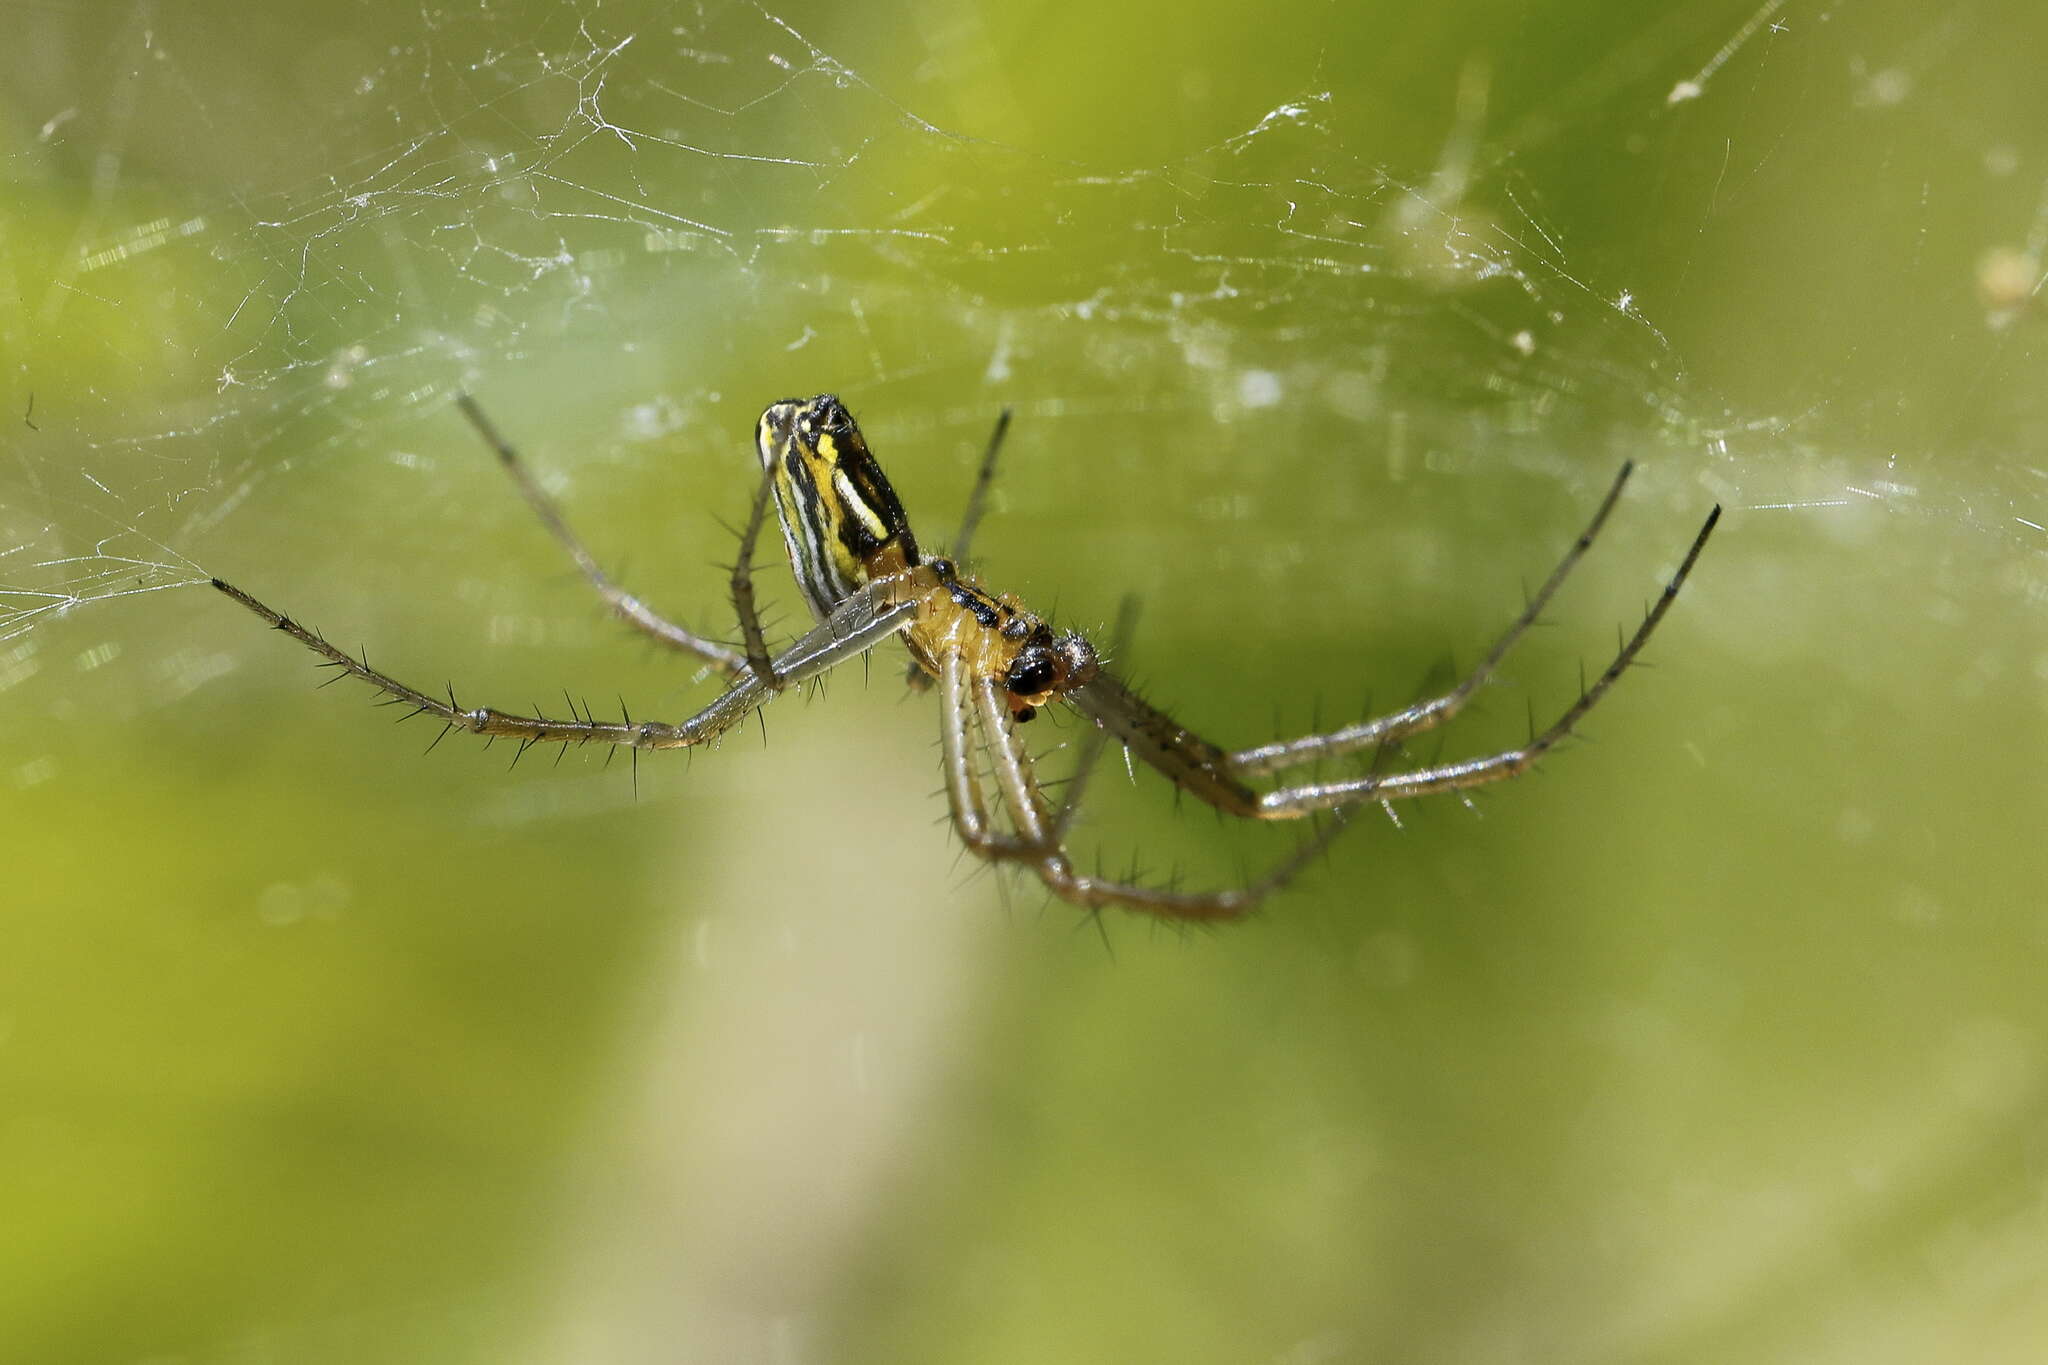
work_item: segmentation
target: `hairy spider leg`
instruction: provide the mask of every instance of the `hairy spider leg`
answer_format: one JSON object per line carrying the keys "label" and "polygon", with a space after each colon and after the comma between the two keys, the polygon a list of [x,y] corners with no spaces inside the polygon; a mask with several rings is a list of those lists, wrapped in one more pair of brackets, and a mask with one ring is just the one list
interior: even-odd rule
{"label": "hairy spider leg", "polygon": [[[1180,921],[1223,921],[1242,917],[1294,877],[1334,839],[1347,818],[1342,811],[1264,877],[1244,887],[1206,892],[1184,892],[1083,874],[1074,869],[1062,846],[1062,821],[1048,809],[1009,705],[998,683],[973,667],[963,648],[946,649],[940,661],[941,744],[950,812],[956,833],[974,854],[992,862],[1013,862],[1029,867],[1055,896],[1085,908],[1119,907]],[[994,825],[973,760],[975,731],[992,757],[999,796],[1014,832],[1005,834]]]}
{"label": "hairy spider leg", "polygon": [[1547,752],[1568,737],[1633,662],[1666,615],[1717,523],[1722,509],[1717,505],[1705,520],[1679,566],[1632,635],[1597,678],[1555,722],[1522,745],[1492,755],[1394,773],[1283,788],[1267,792],[1260,797],[1260,818],[1292,818],[1362,800],[1393,800],[1463,790],[1511,778],[1528,770]]}
{"label": "hairy spider leg", "polygon": [[540,486],[508,440],[504,438],[470,394],[458,394],[457,405],[495,454],[532,510],[569,554],[579,569],[621,617],[659,641],[704,659],[730,680],[747,671],[773,691],[785,685],[775,673],[759,617],[752,578],[755,549],[775,483],[775,473],[765,468],[757,483],[735,561],[729,572],[730,596],[742,634],[743,650],[737,651],[663,619],[612,582],[568,524],[566,517]]}
{"label": "hairy spider leg", "polygon": [[514,447],[505,439],[469,394],[458,394],[455,403],[496,456],[527,504],[572,560],[585,578],[624,622],[668,647],[697,657],[730,680],[749,668],[749,656],[666,619],[610,579],[526,466]]}
{"label": "hairy spider leg", "polygon": [[1526,605],[1522,614],[1498,639],[1491,650],[1463,681],[1446,693],[1374,719],[1326,733],[1313,734],[1236,751],[1228,756],[1230,769],[1239,775],[1259,775],[1393,741],[1434,728],[1454,718],[1481,686],[1488,681],[1514,646],[1527,634],[1576,565],[1582,560],[1611,513],[1632,473],[1633,461],[1625,462],[1580,535]]}
{"label": "hairy spider leg", "polygon": [[987,444],[965,507],[959,529],[950,547],[950,556],[963,565],[970,561],[972,540],[984,513],[987,498],[991,490],[999,455],[1012,419],[1012,409],[1006,406],[1001,411]]}
{"label": "hairy spider leg", "polygon": [[[1090,725],[1086,729],[1082,747],[1062,793],[1062,800],[1053,825],[1053,837],[1063,843],[1077,817],[1087,786],[1106,747],[1110,733],[1105,727]],[[1140,601],[1134,593],[1121,597],[1105,657],[1115,659],[1121,656],[1135,632]]]}
{"label": "hairy spider leg", "polygon": [[446,729],[530,743],[598,743],[648,750],[690,747],[716,740],[787,687],[797,685],[871,649],[907,626],[919,608],[918,585],[908,575],[871,582],[841,603],[829,618],[770,661],[771,685],[752,672],[745,673],[698,713],[679,723],[624,720],[613,722],[586,717],[567,720],[481,708],[463,708],[452,699],[428,694],[344,652],[313,631],[233,585],[215,577],[212,586],[327,661],[329,665],[385,693],[393,703],[412,706],[408,716],[426,714],[442,720]]}
{"label": "hairy spider leg", "polygon": [[[1365,801],[1391,801],[1472,788],[1518,776],[1565,739],[1637,658],[1688,578],[1722,512],[1717,505],[1705,519],[1678,567],[1642,621],[1599,676],[1556,721],[1522,745],[1487,756],[1404,771],[1255,791],[1243,779],[1272,767],[1287,767],[1332,753],[1341,753],[1439,723],[1444,709],[1432,701],[1394,714],[1397,723],[1421,716],[1419,725],[1368,723],[1323,735],[1307,736],[1266,749],[1286,749],[1286,761],[1245,769],[1233,756],[1184,728],[1105,671],[1063,698],[1124,743],[1129,752],[1196,797],[1230,814],[1259,819],[1292,819]],[[1607,510],[1604,503],[1600,514],[1538,596],[1538,606],[1576,560]],[[1454,711],[1471,692],[1462,686],[1439,700]],[[1512,628],[1504,643],[1511,645],[1534,619],[1532,610]],[[1481,670],[1489,672],[1504,649],[1498,645]],[[1356,738],[1369,731],[1371,741]]]}
{"label": "hairy spider leg", "polygon": [[785,685],[772,662],[758,615],[752,579],[754,553],[774,484],[773,474],[764,470],[753,495],[748,519],[741,536],[737,555],[731,568],[729,581],[731,600],[742,631],[746,666],[750,674],[765,687],[776,691]]}
{"label": "hairy spider leg", "polygon": [[[984,513],[987,497],[991,490],[999,455],[1012,419],[1012,409],[1006,406],[1001,410],[986,446],[965,506],[959,529],[949,549],[951,558],[964,567],[969,562],[973,537]],[[926,692],[932,685],[932,676],[913,658],[905,667],[905,684],[914,693]]]}

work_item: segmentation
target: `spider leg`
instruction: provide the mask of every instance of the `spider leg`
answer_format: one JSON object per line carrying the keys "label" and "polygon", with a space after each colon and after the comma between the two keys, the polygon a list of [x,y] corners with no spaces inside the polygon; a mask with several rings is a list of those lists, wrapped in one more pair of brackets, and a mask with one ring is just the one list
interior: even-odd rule
{"label": "spider leg", "polygon": [[965,566],[969,558],[973,538],[984,511],[987,497],[993,481],[999,453],[1011,421],[1012,410],[1006,406],[1000,413],[986,448],[967,502],[959,531],[950,548],[951,557]]}
{"label": "spider leg", "polygon": [[997,787],[1020,843],[1041,858],[1052,857],[1064,864],[1064,857],[1053,834],[1055,817],[1042,787],[1037,781],[1030,751],[1022,740],[998,681],[981,675],[971,680],[971,699],[976,722],[987,743]]}
{"label": "spider leg", "polygon": [[752,578],[754,552],[774,485],[774,469],[765,466],[753,497],[749,517],[741,536],[738,555],[731,569],[730,584],[732,601],[742,632],[745,649],[745,666],[752,677],[771,690],[779,690],[783,685],[770,659],[756,607]]}
{"label": "spider leg", "polygon": [[941,660],[939,682],[941,714],[941,756],[949,807],[956,831],[970,852],[992,861],[1028,858],[1032,851],[1022,840],[996,830],[982,796],[980,780],[974,763],[965,660],[957,650],[951,650]]}
{"label": "spider leg", "polygon": [[661,617],[639,599],[614,583],[572,529],[552,499],[542,489],[510,443],[500,433],[469,394],[457,394],[456,405],[495,453],[530,508],[572,559],[583,576],[623,621],[663,644],[699,658],[728,678],[736,677],[749,668],[748,656]]}
{"label": "spider leg", "polygon": [[[1717,505],[1702,524],[1675,573],[1632,636],[1622,643],[1611,663],[1556,722],[1518,748],[1481,758],[1325,783],[1307,783],[1259,793],[1243,779],[1333,753],[1342,753],[1441,723],[1447,698],[1452,711],[1471,693],[1468,686],[1397,714],[1394,718],[1422,716],[1419,724],[1394,727],[1375,722],[1231,755],[1183,727],[1106,671],[1064,698],[1127,747],[1127,752],[1161,773],[1182,790],[1229,814],[1261,819],[1288,819],[1369,800],[1381,803],[1478,786],[1518,775],[1563,740],[1638,656],[1690,574],[1721,514]],[[1481,680],[1524,630],[1597,529],[1613,499],[1613,490],[1576,548],[1539,591],[1531,608],[1495,649],[1475,677]]]}
{"label": "spider leg", "polygon": [[1276,789],[1260,796],[1258,816],[1263,819],[1292,818],[1365,800],[1389,801],[1468,789],[1513,777],[1525,771],[1565,738],[1632,664],[1672,604],[1719,518],[1718,505],[1704,522],[1676,572],[1608,666],[1550,726],[1517,747],[1491,755],[1405,771]]}
{"label": "spider leg", "polygon": [[1448,692],[1379,717],[1333,731],[1308,735],[1237,751],[1228,757],[1231,768],[1241,775],[1263,775],[1318,759],[1342,755],[1435,728],[1456,716],[1534,624],[1572,570],[1585,555],[1613,509],[1633,470],[1633,461],[1625,462],[1586,527],[1527,603],[1524,610],[1469,675]]}
{"label": "spider leg", "polygon": [[918,608],[915,598],[898,600],[896,578],[875,579],[835,608],[830,617],[769,663],[773,684],[746,672],[699,712],[679,723],[648,721],[599,721],[587,713],[567,720],[458,706],[451,694],[445,699],[420,691],[327,642],[322,636],[244,591],[216,578],[212,586],[323,658],[331,666],[385,693],[388,700],[442,720],[447,727],[493,738],[508,737],[527,743],[600,743],[637,749],[685,748],[714,740],[777,695],[779,688],[800,683],[870,649],[908,624]]}
{"label": "spider leg", "polygon": [[1087,683],[1067,693],[1064,699],[1123,744],[1128,753],[1156,770],[1181,789],[1230,815],[1258,817],[1260,795],[1239,779],[1226,752],[1186,729],[1105,670]]}
{"label": "spider leg", "polygon": [[[1001,411],[984,453],[966,505],[959,531],[949,550],[950,556],[964,568],[968,560],[974,535],[984,511],[987,495],[992,485],[999,454],[1012,418],[1012,409],[1006,406]],[[931,686],[931,680],[914,659],[906,664],[905,683],[912,692],[924,692]]]}
{"label": "spider leg", "polygon": [[[987,861],[1024,863],[1057,897],[1090,910],[1114,905],[1171,920],[1197,922],[1237,919],[1249,912],[1265,897],[1288,882],[1328,845],[1345,822],[1342,811],[1265,877],[1243,888],[1205,892],[1186,892],[1083,874],[1074,868],[1059,840],[1060,823],[1033,775],[1030,757],[994,679],[969,679],[966,662],[956,650],[942,659],[939,684],[942,704],[942,758],[954,827],[969,850]],[[970,746],[975,729],[988,745],[1001,798],[1016,831],[1006,834],[996,829],[982,794]]]}
{"label": "spider leg", "polygon": [[[1053,839],[1063,843],[1077,815],[1089,781],[1109,738],[1109,730],[1100,726],[1090,726],[1079,755],[1062,794],[1062,802],[1053,822]],[[1120,600],[1118,614],[1110,635],[1106,657],[1114,659],[1123,653],[1135,628],[1139,602],[1135,595],[1127,594]]]}

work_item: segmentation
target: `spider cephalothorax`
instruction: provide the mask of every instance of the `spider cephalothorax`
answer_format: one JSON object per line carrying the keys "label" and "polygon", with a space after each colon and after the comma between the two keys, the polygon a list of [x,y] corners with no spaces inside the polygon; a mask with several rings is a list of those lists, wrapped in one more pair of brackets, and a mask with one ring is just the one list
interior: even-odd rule
{"label": "spider cephalothorax", "polygon": [[1029,720],[1035,709],[1058,697],[1087,685],[1096,678],[1100,666],[1094,647],[1081,635],[1070,633],[1057,638],[1041,623],[1005,669],[1004,684],[1018,720]]}
{"label": "spider cephalothorax", "polygon": [[925,561],[935,580],[915,620],[905,631],[904,639],[915,663],[930,680],[939,679],[948,652],[960,652],[972,673],[1000,682],[1015,721],[1029,721],[1041,706],[1094,680],[1100,667],[1093,645],[1077,633],[1055,636],[1050,626],[1007,594],[992,594],[963,576],[952,559],[934,558]]}
{"label": "spider cephalothorax", "polygon": [[[770,404],[756,426],[761,473],[730,582],[742,643],[736,648],[671,623],[611,582],[504,440],[465,395],[457,402],[499,456],[525,498],[616,613],[640,631],[711,666],[728,680],[725,691],[683,722],[602,721],[572,706],[569,720],[464,707],[401,683],[237,588],[215,579],[215,587],[348,674],[454,730],[535,743],[599,742],[638,750],[688,747],[714,741],[772,698],[896,636],[906,642],[918,677],[935,680],[940,699],[942,760],[954,829],[978,857],[1029,866],[1055,895],[1084,906],[1118,905],[1171,918],[1216,919],[1239,916],[1292,876],[1331,836],[1349,807],[1463,790],[1514,777],[1564,740],[1639,654],[1699,557],[1721,509],[1709,514],[1662,593],[1610,663],[1553,723],[1513,749],[1466,760],[1265,787],[1260,782],[1324,759],[1380,749],[1450,721],[1485,682],[1549,602],[1611,512],[1631,471],[1625,464],[1585,530],[1473,672],[1450,691],[1373,720],[1235,751],[1225,750],[1185,729],[1102,668],[1094,647],[1079,634],[1060,634],[1008,595],[986,590],[963,567],[1009,414],[996,426],[950,559],[922,556],[901,504],[845,405],[832,395]],[[1114,742],[1188,793],[1229,814],[1261,820],[1295,819],[1331,810],[1340,816],[1263,879],[1239,888],[1194,893],[1079,873],[1063,846],[1088,769],[1104,742]],[[817,626],[771,656],[754,603],[751,559],[772,496],[792,570]],[[1037,779],[1017,725],[1052,703],[1069,705],[1096,727],[1062,803],[1054,805]],[[997,790],[994,804],[984,796],[984,774]]]}

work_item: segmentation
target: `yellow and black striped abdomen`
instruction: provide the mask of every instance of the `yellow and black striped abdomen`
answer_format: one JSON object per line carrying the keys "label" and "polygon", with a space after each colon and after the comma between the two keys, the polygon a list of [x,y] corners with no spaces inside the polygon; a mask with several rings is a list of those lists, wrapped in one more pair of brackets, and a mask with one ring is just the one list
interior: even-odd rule
{"label": "yellow and black striped abdomen", "polygon": [[765,469],[772,471],[779,517],[792,570],[814,617],[822,622],[838,604],[877,574],[919,564],[916,542],[896,494],[870,452],[854,420],[835,395],[826,394],[808,400],[786,399],[770,405],[760,418],[756,445]]}

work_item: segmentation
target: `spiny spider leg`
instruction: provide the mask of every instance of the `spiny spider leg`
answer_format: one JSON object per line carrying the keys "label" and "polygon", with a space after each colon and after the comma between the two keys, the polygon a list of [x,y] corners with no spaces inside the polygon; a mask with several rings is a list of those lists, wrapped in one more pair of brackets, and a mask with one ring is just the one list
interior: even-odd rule
{"label": "spiny spider leg", "polygon": [[514,738],[526,743],[600,743],[644,750],[687,747],[713,741],[777,695],[779,688],[799,684],[865,652],[901,630],[917,613],[915,598],[898,599],[905,583],[887,578],[873,580],[837,606],[830,616],[769,663],[773,684],[748,671],[699,712],[680,723],[648,721],[599,721],[587,716],[568,720],[503,712],[492,708],[462,708],[452,699],[427,694],[344,652],[315,632],[218,577],[211,585],[339,669],[383,692],[394,701],[441,720],[448,728],[491,737]]}
{"label": "spiny spider leg", "polygon": [[[1336,837],[1349,817],[1342,810],[1265,876],[1241,888],[1208,892],[1185,892],[1082,874],[1074,869],[1062,845],[1064,809],[1057,818],[1049,812],[1026,750],[1000,686],[990,678],[969,679],[965,661],[955,652],[942,661],[939,684],[942,712],[942,755],[954,828],[970,850],[985,860],[1026,864],[1059,898],[1090,909],[1114,905],[1175,920],[1218,921],[1239,918],[1293,878]],[[973,765],[971,729],[978,732],[991,754],[1000,795],[1016,833],[1004,834],[994,827]]]}
{"label": "spiny spider leg", "polygon": [[1482,757],[1406,771],[1279,789],[1261,795],[1259,818],[1290,818],[1367,799],[1385,801],[1467,789],[1514,777],[1532,767],[1543,755],[1565,739],[1633,662],[1671,606],[1720,517],[1717,505],[1704,522],[1675,573],[1638,627],[1598,677],[1554,723],[1519,747]]}
{"label": "spiny spider leg", "polygon": [[975,723],[986,742],[996,785],[1004,808],[1008,811],[1012,828],[1026,848],[1061,856],[1051,837],[1055,816],[1035,775],[1033,759],[1019,736],[1000,682],[981,675],[970,682],[970,695]]}
{"label": "spiny spider leg", "polygon": [[971,543],[984,511],[987,497],[992,485],[999,454],[1011,421],[1012,409],[1006,406],[1001,411],[987,445],[965,508],[960,528],[950,549],[950,556],[963,565],[970,562]]}
{"label": "spiny spider leg", "polygon": [[1237,751],[1228,757],[1234,772],[1248,776],[1269,774],[1285,768],[1378,745],[1425,731],[1450,721],[1492,675],[1513,647],[1523,638],[1589,548],[1609,516],[1633,470],[1633,461],[1625,462],[1586,527],[1526,605],[1525,609],[1473,671],[1451,691],[1389,714],[1326,733],[1314,734]]}
{"label": "spiny spider leg", "polygon": [[[1012,419],[1012,409],[1006,406],[1001,410],[986,447],[965,507],[960,528],[949,550],[950,557],[963,567],[968,563],[973,537],[985,510],[987,496],[992,486],[999,455]],[[932,678],[912,659],[905,666],[905,684],[912,692],[923,693],[932,686]]]}
{"label": "spiny spider leg", "polygon": [[[1552,725],[1519,747],[1483,757],[1416,769],[1257,792],[1244,782],[1234,757],[1181,726],[1104,672],[1065,698],[1127,745],[1130,752],[1186,791],[1228,813],[1258,819],[1292,819],[1368,800],[1386,802],[1470,788],[1509,778],[1525,771],[1566,737],[1634,661],[1668,611],[1718,522],[1721,510],[1717,505],[1705,520],[1669,582],[1605,670]],[[1330,736],[1309,736],[1290,742],[1301,756],[1291,762],[1359,747],[1351,742],[1331,751],[1316,747]],[[1549,592],[1568,561],[1537,596]],[[1526,618],[1510,632],[1510,640],[1527,627]],[[1347,737],[1366,727],[1332,733]],[[1605,504],[1590,529],[1597,529]]]}
{"label": "spiny spider leg", "polygon": [[770,658],[757,611],[752,580],[754,553],[767,508],[773,494],[774,471],[765,467],[757,483],[748,519],[741,536],[738,554],[731,569],[730,584],[732,602],[741,627],[745,650],[745,665],[752,677],[771,690],[779,690],[783,685]]}
{"label": "spiny spider leg", "polygon": [[1063,698],[1122,744],[1127,752],[1197,798],[1229,814],[1253,819],[1259,815],[1259,794],[1239,780],[1225,751],[1196,735],[1139,696],[1106,669]]}
{"label": "spiny spider leg", "polygon": [[1003,835],[994,828],[984,804],[971,748],[971,723],[966,692],[967,665],[958,652],[949,652],[941,661],[938,683],[941,713],[941,754],[949,805],[955,829],[967,847],[978,855],[991,860],[1022,859],[1033,853],[1020,838]]}
{"label": "spiny spider leg", "polygon": [[[1053,839],[1063,843],[1076,817],[1090,779],[1109,738],[1109,730],[1100,726],[1090,726],[1074,768],[1068,778],[1053,825]],[[1105,657],[1112,660],[1121,656],[1135,630],[1139,601],[1135,594],[1127,594],[1121,599]]]}
{"label": "spiny spider leg", "polygon": [[665,645],[701,659],[729,679],[748,670],[748,656],[665,619],[611,580],[525,465],[513,446],[503,437],[469,394],[457,394],[456,404],[494,453],[531,509],[569,555],[585,578],[623,621]]}

